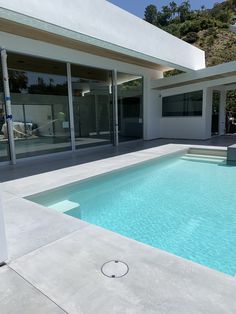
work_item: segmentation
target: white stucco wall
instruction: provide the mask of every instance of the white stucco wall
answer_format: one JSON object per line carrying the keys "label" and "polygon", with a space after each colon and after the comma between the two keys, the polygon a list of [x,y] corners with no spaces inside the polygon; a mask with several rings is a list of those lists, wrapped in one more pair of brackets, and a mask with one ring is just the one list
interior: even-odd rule
{"label": "white stucco wall", "polygon": [[[155,93],[156,91],[155,102],[157,104],[156,113],[158,116],[156,124],[153,128],[155,128],[156,136],[160,138],[171,138],[194,139],[207,139],[211,137],[212,115],[212,94],[214,90],[220,91],[221,95],[219,117],[219,135],[223,135],[225,131],[225,118],[226,96],[226,91],[229,89],[235,89],[236,75],[233,75],[235,63],[226,64],[219,65],[220,70],[227,68],[232,65],[232,74],[230,73],[220,78],[212,79],[187,85],[165,89],[162,88],[170,82],[175,83],[180,83],[181,79],[184,75],[179,75],[176,77],[172,77],[167,79],[154,81],[151,82],[151,88],[158,88],[160,89],[154,89]],[[197,91],[198,90],[203,90],[203,112],[202,117],[162,117],[162,97],[176,95],[193,91]],[[209,68],[209,71],[213,72],[218,70]],[[197,72],[195,76],[198,76]]]}
{"label": "white stucco wall", "polygon": [[60,61],[64,62],[68,62],[78,64],[99,68],[111,70],[116,69],[121,72],[136,75],[150,75],[150,80],[153,75],[161,78],[163,74],[161,72],[115,60],[93,55],[91,54],[47,43],[40,41],[30,39],[6,33],[0,31],[0,47],[4,48],[9,51],[14,52],[46,58]]}
{"label": "white stucco wall", "polygon": [[[156,91],[157,93],[156,97],[157,103],[159,110],[159,117],[158,122],[159,126],[158,133],[159,133],[158,137],[163,138],[191,139],[208,139],[211,135],[211,131],[209,135],[209,131],[211,128],[211,120],[206,120],[206,111],[209,110],[206,100],[206,90],[203,84],[199,84],[195,86],[189,86],[167,90],[160,92]],[[166,96],[170,96],[194,91],[203,90],[203,99],[202,116],[184,117],[162,117],[162,98]],[[207,101],[210,101],[209,97]],[[208,125],[210,121],[210,127]]]}
{"label": "white stucco wall", "polygon": [[[176,68],[190,69],[195,70],[205,68],[205,53],[201,50],[171,35],[156,27],[104,0],[52,0],[48,1],[28,0],[0,0],[0,7],[20,13],[39,20],[59,26],[67,30],[69,30],[96,38],[108,43],[112,43],[118,47],[123,47],[135,52],[155,58],[162,64],[171,66],[175,65]],[[17,16],[17,22],[26,23],[26,18],[21,19]],[[4,18],[11,19],[11,14],[5,14]],[[32,19],[31,26],[37,27]],[[52,31],[49,24],[48,31]]]}
{"label": "white stucco wall", "polygon": [[161,118],[160,122],[161,134],[161,138],[165,138],[186,139],[205,139],[204,126],[203,124],[204,122],[202,117],[164,117],[166,118]]}

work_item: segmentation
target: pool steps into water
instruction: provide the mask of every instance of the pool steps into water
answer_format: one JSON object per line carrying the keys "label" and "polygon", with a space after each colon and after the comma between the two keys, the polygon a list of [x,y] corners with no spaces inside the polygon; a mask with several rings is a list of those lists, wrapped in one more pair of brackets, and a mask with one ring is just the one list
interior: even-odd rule
{"label": "pool steps into water", "polygon": [[72,210],[80,207],[80,204],[78,203],[67,200],[62,200],[64,201],[61,201],[57,203],[55,203],[49,206],[48,207],[53,209],[57,211],[58,212],[64,213],[70,210]]}
{"label": "pool steps into water", "polygon": [[226,157],[219,156],[205,155],[193,154],[187,153],[180,158],[182,159],[192,161],[199,161],[206,162],[217,163],[221,163],[226,161]]}

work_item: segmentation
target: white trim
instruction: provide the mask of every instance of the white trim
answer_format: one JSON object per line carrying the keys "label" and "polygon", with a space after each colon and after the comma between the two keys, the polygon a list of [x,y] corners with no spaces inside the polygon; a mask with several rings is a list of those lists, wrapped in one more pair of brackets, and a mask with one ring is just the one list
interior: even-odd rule
{"label": "white trim", "polygon": [[162,72],[155,69],[147,68],[133,64],[104,57],[99,56],[73,49],[64,47],[49,43],[38,40],[23,37],[0,31],[1,45],[6,48],[8,52],[11,52],[21,54],[28,56],[44,58],[48,60],[53,60],[61,62],[75,64],[107,70],[112,71],[115,67],[120,72],[127,73],[138,76],[146,74],[149,75],[157,75],[161,78]]}
{"label": "white trim", "polygon": [[201,78],[203,84],[207,84],[213,86],[214,82],[219,82],[218,85],[224,84],[224,81],[229,79],[232,77],[236,77],[235,72],[236,74],[236,60],[231,62],[225,63],[215,66],[204,69],[199,70],[188,73],[181,74],[170,77],[154,80],[153,80],[151,84],[151,88],[160,90],[164,89],[168,89],[182,87],[191,85],[196,84],[201,84]]}

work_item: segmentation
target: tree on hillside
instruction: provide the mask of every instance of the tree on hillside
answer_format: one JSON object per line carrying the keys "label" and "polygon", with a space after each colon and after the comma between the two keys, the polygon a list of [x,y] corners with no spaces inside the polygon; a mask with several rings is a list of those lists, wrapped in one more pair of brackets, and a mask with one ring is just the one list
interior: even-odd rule
{"label": "tree on hillside", "polygon": [[191,10],[191,6],[189,0],[185,1],[178,7],[179,16],[180,18],[180,22],[183,22],[187,20],[190,16]]}
{"label": "tree on hillside", "polygon": [[173,2],[170,2],[169,6],[172,14],[172,18],[174,18],[178,10],[178,6],[177,6],[176,2],[172,1]]}
{"label": "tree on hillside", "polygon": [[[236,0],[226,0],[220,3],[216,3],[212,9],[208,9],[204,6],[199,6],[199,10],[191,10],[190,1],[183,1],[179,6],[172,0],[169,5],[163,6],[159,11],[155,5],[148,6],[145,11],[145,20],[180,38],[185,41],[202,49],[206,52],[206,58],[207,66],[212,66],[223,63],[236,60],[236,34],[230,31],[229,28],[230,24],[234,23],[233,16],[236,15]],[[227,106],[229,110],[233,109],[236,114],[236,107],[235,103],[236,99],[236,92],[234,91],[227,94]],[[165,76],[172,76],[181,73],[179,70],[165,72]]]}
{"label": "tree on hillside", "polygon": [[172,16],[172,11],[170,7],[168,6],[163,6],[162,9],[162,16],[163,26],[165,25],[169,25],[168,24]]}
{"label": "tree on hillside", "polygon": [[147,6],[145,10],[144,16],[144,20],[154,25],[156,25],[157,15],[157,8],[156,6],[151,4],[152,5]]}

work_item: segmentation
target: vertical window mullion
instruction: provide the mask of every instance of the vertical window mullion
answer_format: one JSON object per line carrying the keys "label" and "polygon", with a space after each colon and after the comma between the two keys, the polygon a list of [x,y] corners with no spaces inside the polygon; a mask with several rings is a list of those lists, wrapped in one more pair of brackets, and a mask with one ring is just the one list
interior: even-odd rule
{"label": "vertical window mullion", "polygon": [[70,128],[71,139],[71,143],[72,151],[74,151],[76,150],[75,139],[74,118],[73,101],[72,83],[71,74],[71,67],[70,63],[67,63],[67,74],[68,90],[68,94],[69,110]]}
{"label": "vertical window mullion", "polygon": [[8,139],[10,148],[11,162],[12,164],[16,164],[16,158],[15,143],[14,138],[13,123],[12,114],[11,101],[9,83],[8,69],[7,62],[7,54],[5,49],[1,49],[1,53],[2,71],[3,75],[4,95],[5,99],[6,119],[7,123],[8,133]]}
{"label": "vertical window mullion", "polygon": [[114,146],[118,146],[119,144],[119,127],[118,122],[119,124],[118,117],[118,97],[117,80],[117,70],[113,70],[113,101],[114,123]]}

